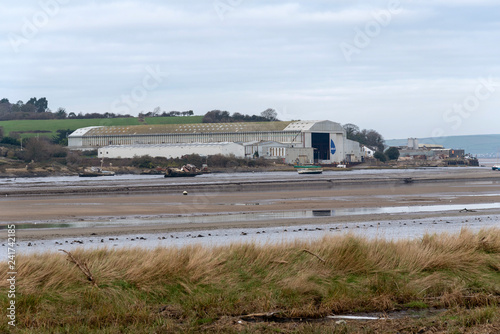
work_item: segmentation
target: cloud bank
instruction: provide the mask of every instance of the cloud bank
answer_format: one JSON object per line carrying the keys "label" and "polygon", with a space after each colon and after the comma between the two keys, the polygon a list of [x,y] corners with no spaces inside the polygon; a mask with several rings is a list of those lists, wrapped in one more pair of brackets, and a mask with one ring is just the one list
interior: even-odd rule
{"label": "cloud bank", "polygon": [[[424,137],[439,135],[499,133],[500,79],[498,35],[500,31],[499,4],[495,1],[462,0],[458,1],[323,1],[319,0],[299,1],[222,0],[198,1],[95,1],[44,0],[7,4],[0,15],[0,65],[2,70],[0,94],[14,101],[45,96],[53,110],[64,106],[69,112],[114,112],[136,114],[160,106],[162,110],[193,110],[199,115],[213,109],[256,114],[270,107],[276,109],[281,119],[328,119],[342,123],[354,123],[363,128],[374,128],[387,138]],[[156,82],[151,71],[157,72]]]}

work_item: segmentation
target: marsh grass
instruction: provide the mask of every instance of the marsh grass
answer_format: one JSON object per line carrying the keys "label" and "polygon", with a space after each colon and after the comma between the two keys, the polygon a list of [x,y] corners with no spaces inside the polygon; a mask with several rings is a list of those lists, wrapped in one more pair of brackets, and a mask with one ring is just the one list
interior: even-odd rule
{"label": "marsh grass", "polygon": [[[16,259],[18,276],[16,284],[17,331],[21,333],[134,333],[165,332],[170,331],[195,332],[203,330],[244,332],[248,329],[233,321],[221,324],[221,320],[259,312],[279,312],[280,316],[319,318],[332,313],[382,311],[410,308],[421,309],[438,307],[464,310],[449,325],[471,327],[500,322],[498,317],[500,294],[500,229],[490,229],[476,233],[466,230],[454,235],[427,235],[420,239],[401,241],[371,240],[354,236],[326,236],[320,240],[261,245],[248,243],[216,247],[190,246],[181,248],[76,250],[71,253],[79,261],[85,262],[98,283],[95,287],[64,253],[18,255]],[[7,307],[6,263],[1,263],[0,304],[3,310]],[[301,325],[303,330],[322,333],[322,327]],[[8,331],[7,321],[0,323],[0,332]],[[254,324],[251,331],[268,326]],[[343,332],[338,326],[335,332]]]}

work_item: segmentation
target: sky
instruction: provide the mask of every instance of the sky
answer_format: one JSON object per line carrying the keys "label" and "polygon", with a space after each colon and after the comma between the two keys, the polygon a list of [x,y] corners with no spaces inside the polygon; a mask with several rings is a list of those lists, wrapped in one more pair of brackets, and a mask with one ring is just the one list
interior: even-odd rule
{"label": "sky", "polygon": [[108,1],[41,0],[4,3],[0,16],[0,98],[6,97],[13,103],[33,97],[47,97],[51,111],[63,106],[68,112],[134,114],[160,108],[162,112],[193,110],[198,116],[215,109],[246,114],[259,114],[268,108],[276,109],[280,120],[329,120],[343,124],[352,123],[363,129],[376,129],[385,139],[500,133],[500,2],[496,0],[309,0],[299,1],[277,0],[182,0]]}

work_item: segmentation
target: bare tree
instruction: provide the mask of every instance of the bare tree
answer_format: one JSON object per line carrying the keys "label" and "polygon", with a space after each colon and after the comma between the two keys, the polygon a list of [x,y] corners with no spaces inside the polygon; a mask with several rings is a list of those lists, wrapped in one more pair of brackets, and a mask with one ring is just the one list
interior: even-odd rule
{"label": "bare tree", "polygon": [[343,125],[343,127],[346,132],[347,139],[354,139],[355,137],[360,131],[359,127],[357,125],[350,123],[346,123],[348,124]]}
{"label": "bare tree", "polygon": [[33,136],[32,138],[28,138],[25,142],[25,148],[23,152],[23,157],[26,162],[33,161],[38,162],[45,161],[52,157],[65,156],[67,152],[65,148],[61,146],[52,144],[48,138],[42,137],[38,138]]}
{"label": "bare tree", "polygon": [[153,117],[157,117],[159,116],[161,112],[161,108],[158,106],[155,108],[154,109],[152,115]]}
{"label": "bare tree", "polygon": [[274,109],[270,108],[267,109],[261,113],[261,116],[271,121],[277,121],[277,113]]}

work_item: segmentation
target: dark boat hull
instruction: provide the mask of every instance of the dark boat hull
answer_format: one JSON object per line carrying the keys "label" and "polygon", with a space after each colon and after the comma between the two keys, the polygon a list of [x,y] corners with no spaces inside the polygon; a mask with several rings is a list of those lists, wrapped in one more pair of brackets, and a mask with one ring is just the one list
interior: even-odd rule
{"label": "dark boat hull", "polygon": [[165,178],[172,177],[192,177],[203,174],[201,173],[172,173],[170,174],[165,174],[164,176]]}

